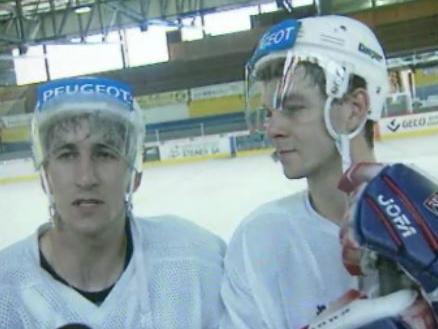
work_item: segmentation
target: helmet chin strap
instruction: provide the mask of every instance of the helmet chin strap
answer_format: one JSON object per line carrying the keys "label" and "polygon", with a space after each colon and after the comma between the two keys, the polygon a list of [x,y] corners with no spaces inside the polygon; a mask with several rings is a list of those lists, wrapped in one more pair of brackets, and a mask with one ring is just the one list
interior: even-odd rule
{"label": "helmet chin strap", "polygon": [[[50,220],[54,226],[55,224],[55,218],[56,212],[55,203],[53,195],[50,190],[49,183],[48,185],[47,173],[42,165],[41,169],[41,177],[43,188],[48,198],[49,204],[49,212]],[[132,201],[132,196],[135,190],[136,184],[137,175],[140,175],[134,168],[131,176],[127,191],[125,195],[125,203],[127,215],[130,216],[132,215],[133,204]]]}
{"label": "helmet chin strap", "polygon": [[335,98],[329,95],[325,102],[324,109],[324,120],[325,126],[330,136],[334,139],[336,147],[341,157],[342,165],[342,172],[345,173],[352,164],[351,156],[350,141],[360,133],[363,129],[367,120],[365,120],[354,130],[350,133],[346,134],[336,132],[333,126],[330,118],[330,114],[333,108],[332,104]]}
{"label": "helmet chin strap", "polygon": [[135,191],[137,182],[136,183],[137,178],[140,174],[134,167],[133,169],[128,187],[127,192],[125,195],[125,199],[126,209],[128,217],[131,217],[132,213],[133,205],[132,198],[134,191]]}
{"label": "helmet chin strap", "polygon": [[41,174],[40,172],[43,188],[48,198],[49,204],[49,215],[51,223],[55,226],[55,220],[56,212],[55,203],[53,195],[50,190],[49,183],[48,185],[47,173],[44,167],[45,166],[41,166]]}

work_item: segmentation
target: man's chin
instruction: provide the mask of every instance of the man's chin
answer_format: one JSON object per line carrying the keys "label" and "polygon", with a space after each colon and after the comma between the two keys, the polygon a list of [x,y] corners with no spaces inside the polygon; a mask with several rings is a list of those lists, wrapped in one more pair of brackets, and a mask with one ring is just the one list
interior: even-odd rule
{"label": "man's chin", "polygon": [[289,179],[299,179],[304,178],[306,177],[304,173],[302,172],[296,172],[289,170],[284,169],[284,175]]}

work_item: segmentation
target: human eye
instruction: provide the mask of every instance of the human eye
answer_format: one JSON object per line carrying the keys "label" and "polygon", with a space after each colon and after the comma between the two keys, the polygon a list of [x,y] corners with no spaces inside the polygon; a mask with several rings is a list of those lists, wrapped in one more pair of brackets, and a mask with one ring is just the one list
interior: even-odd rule
{"label": "human eye", "polygon": [[56,153],[56,159],[63,160],[65,161],[74,159],[77,156],[77,152],[70,150],[63,150],[61,151]]}
{"label": "human eye", "polygon": [[271,118],[272,116],[272,110],[266,107],[265,106],[262,110],[263,114],[264,112],[264,117],[267,118]]}
{"label": "human eye", "polygon": [[54,159],[66,161],[67,160],[71,160],[78,156],[78,152],[76,148],[74,146],[67,144],[63,144],[65,145],[59,145],[58,147],[54,147],[52,151],[50,152],[51,154]]}
{"label": "human eye", "polygon": [[284,112],[291,115],[300,112],[305,109],[305,106],[301,104],[289,104],[285,107],[284,108]]}
{"label": "human eye", "polygon": [[115,151],[105,146],[100,146],[95,150],[94,154],[97,159],[104,160],[117,160],[120,158],[119,154]]}
{"label": "human eye", "polygon": [[274,111],[266,106],[262,106],[258,109],[257,116],[258,118],[264,120],[268,119],[268,118],[272,117],[272,111]]}

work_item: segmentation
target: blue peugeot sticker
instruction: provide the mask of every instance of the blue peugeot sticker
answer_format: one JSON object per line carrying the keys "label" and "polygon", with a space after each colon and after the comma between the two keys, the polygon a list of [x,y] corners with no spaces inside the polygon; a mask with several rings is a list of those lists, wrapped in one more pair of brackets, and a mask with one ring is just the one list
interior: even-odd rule
{"label": "blue peugeot sticker", "polygon": [[119,81],[103,78],[85,77],[83,78],[77,78],[57,80],[52,82],[46,83],[38,87],[37,94],[37,109],[41,110],[46,103],[64,95],[104,95],[114,99],[126,105],[132,111],[133,97],[132,88],[128,85]]}
{"label": "blue peugeot sticker", "polygon": [[258,45],[251,59],[249,60],[248,65],[251,67],[261,58],[271,53],[292,48],[296,40],[299,29],[301,25],[300,21],[293,19],[288,19],[274,26],[266,32],[265,32]]}

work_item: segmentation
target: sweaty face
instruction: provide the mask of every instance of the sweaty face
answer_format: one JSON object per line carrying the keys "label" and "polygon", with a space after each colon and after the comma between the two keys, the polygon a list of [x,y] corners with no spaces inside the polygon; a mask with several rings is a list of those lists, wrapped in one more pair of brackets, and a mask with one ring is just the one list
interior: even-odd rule
{"label": "sweaty face", "polygon": [[268,112],[265,127],[268,135],[272,140],[286,176],[292,179],[312,176],[324,170],[325,166],[332,166],[334,161],[340,161],[332,138],[328,134],[324,124],[323,111],[325,99],[313,78],[308,74],[303,66],[298,66],[291,77],[289,88],[288,87],[281,111],[276,110],[273,100],[275,96],[275,90],[279,80],[274,79],[264,82],[262,93],[262,101]]}
{"label": "sweaty face", "polygon": [[111,228],[117,221],[124,220],[125,214],[124,195],[128,187],[130,176],[130,171],[127,163],[114,146],[115,136],[110,136],[103,130],[93,129],[88,119],[84,118],[69,119],[52,127],[51,135],[53,139],[48,141],[48,155],[45,166],[49,188],[54,200],[57,216],[57,224],[62,229],[73,231],[80,234],[97,234]]}

